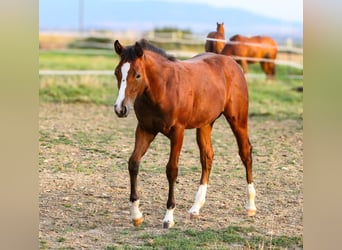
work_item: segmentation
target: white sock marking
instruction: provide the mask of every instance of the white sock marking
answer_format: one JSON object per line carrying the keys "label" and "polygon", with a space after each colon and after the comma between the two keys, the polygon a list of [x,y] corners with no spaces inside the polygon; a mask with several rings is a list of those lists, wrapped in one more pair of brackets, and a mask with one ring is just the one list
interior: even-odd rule
{"label": "white sock marking", "polygon": [[207,190],[207,184],[202,184],[201,186],[200,184],[198,191],[196,195],[194,204],[193,205],[189,211],[190,215],[191,214],[199,215],[199,211],[202,206],[204,205],[205,201],[206,194]]}
{"label": "white sock marking", "polygon": [[256,192],[255,191],[254,184],[252,183],[247,185],[247,200],[246,209],[249,210],[256,210],[255,204],[255,200],[254,202]]}
{"label": "white sock marking", "polygon": [[174,220],[173,213],[175,208],[171,209],[167,209],[166,212],[165,216],[163,220],[163,223],[168,223],[170,228],[171,227],[174,225]]}
{"label": "white sock marking", "polygon": [[130,212],[131,218],[132,220],[141,218],[142,216],[142,214],[139,209],[139,200],[137,200],[132,203],[131,201],[130,204]]}
{"label": "white sock marking", "polygon": [[127,62],[123,64],[121,68],[122,78],[118,95],[117,99],[115,103],[117,111],[118,112],[120,112],[122,108],[122,103],[125,97],[125,91],[127,84],[127,78],[128,72],[130,68],[130,63]]}

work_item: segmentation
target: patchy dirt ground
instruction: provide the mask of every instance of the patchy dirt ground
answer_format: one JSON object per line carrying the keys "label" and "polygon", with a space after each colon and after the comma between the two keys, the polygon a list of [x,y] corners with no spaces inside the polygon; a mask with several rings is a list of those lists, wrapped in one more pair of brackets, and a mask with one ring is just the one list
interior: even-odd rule
{"label": "patchy dirt ground", "polygon": [[[139,176],[139,188],[141,196],[141,210],[146,218],[142,228],[136,229],[131,225],[129,218],[129,181],[127,167],[127,161],[133,147],[136,122],[133,112],[125,119],[116,118],[111,107],[86,104],[52,104],[42,103],[40,106],[39,119],[40,140],[39,144],[40,214],[39,241],[41,249],[105,249],[110,246],[138,246],[144,244],[142,234],[163,234],[162,221],[165,211],[168,187],[165,171],[169,148],[168,140],[161,135],[157,136],[141,163],[141,170]],[[252,116],[249,123],[250,139],[253,145],[254,181],[257,194],[256,198],[257,214],[255,218],[248,218],[244,209],[246,194],[245,172],[238,155],[236,143],[228,124],[221,118],[215,123],[212,137],[215,154],[206,203],[202,209],[200,220],[191,221],[187,212],[191,206],[199,184],[200,172],[199,155],[195,137],[195,130],[190,130],[186,133],[179,164],[179,175],[176,193],[175,227],[182,229],[190,228],[199,230],[209,228],[224,228],[232,224],[255,227],[261,235],[269,237],[286,235],[302,237],[303,229],[303,131],[301,118],[289,120]]]}

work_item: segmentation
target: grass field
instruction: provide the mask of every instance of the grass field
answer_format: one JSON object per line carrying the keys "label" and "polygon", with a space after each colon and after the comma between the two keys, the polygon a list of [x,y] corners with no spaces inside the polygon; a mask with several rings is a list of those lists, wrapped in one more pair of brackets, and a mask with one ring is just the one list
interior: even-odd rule
{"label": "grass field", "polygon": [[[215,155],[207,199],[199,220],[193,221],[188,218],[187,211],[191,206],[199,182],[198,151],[193,129],[186,132],[180,160],[180,171],[176,191],[177,208],[175,214],[176,228],[162,230],[161,223],[165,210],[167,187],[165,169],[169,147],[168,140],[162,136],[158,136],[141,162],[139,189],[142,195],[142,210],[146,219],[141,227],[135,228],[130,224],[128,211],[129,183],[127,163],[134,141],[135,118],[133,113],[125,119],[116,119],[112,108],[117,92],[115,76],[40,76],[39,148],[40,210],[40,224],[39,233],[40,249],[230,249],[286,249],[303,248],[303,154],[302,141],[303,93],[296,90],[304,85],[301,80],[286,79],[287,72],[302,74],[298,70],[279,67],[276,81],[267,82],[262,78],[248,80],[250,100],[249,124],[250,138],[253,145],[254,175],[257,193],[256,202],[258,212],[256,218],[247,218],[244,211],[245,193],[245,174],[237,152],[237,148],[228,125],[220,117],[215,124],[212,137]],[[72,50],[68,51],[46,51],[40,53],[40,69],[85,69],[112,70],[119,59],[111,52],[103,50]],[[251,72],[260,72],[258,65],[252,65]]]}

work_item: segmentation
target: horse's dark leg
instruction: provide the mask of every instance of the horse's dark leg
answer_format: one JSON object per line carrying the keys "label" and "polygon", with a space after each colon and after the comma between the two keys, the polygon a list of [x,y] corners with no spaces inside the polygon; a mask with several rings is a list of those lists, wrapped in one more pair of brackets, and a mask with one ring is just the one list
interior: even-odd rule
{"label": "horse's dark leg", "polygon": [[138,125],[136,129],[134,151],[129,159],[128,170],[129,168],[131,190],[130,197],[130,215],[134,226],[138,226],[144,221],[143,216],[139,209],[139,197],[137,191],[137,178],[139,170],[139,166],[140,160],[147,150],[150,144],[153,140],[155,138],[155,134],[151,134],[144,130]]}
{"label": "horse's dark leg", "polygon": [[170,157],[166,167],[166,172],[169,185],[169,191],[167,203],[167,210],[165,216],[163,220],[163,228],[171,228],[174,224],[173,213],[175,208],[174,187],[178,173],[178,163],[179,157],[183,142],[184,132],[184,128],[174,127],[169,136],[171,143],[171,148]]}
{"label": "horse's dark leg", "polygon": [[232,112],[232,109],[225,111],[224,115],[229,123],[236,138],[239,149],[239,154],[242,161],[244,165],[246,170],[247,188],[247,201],[246,208],[248,212],[248,216],[252,216],[256,214],[256,209],[254,201],[255,195],[255,191],[253,182],[252,171],[252,147],[249,140],[248,135],[247,121],[248,117],[248,110],[245,108],[241,108],[240,112]]}
{"label": "horse's dark leg", "polygon": [[267,77],[267,80],[271,80],[274,79],[275,73],[275,63],[271,62],[260,62],[262,70],[263,70]]}
{"label": "horse's dark leg", "polygon": [[200,151],[200,158],[202,169],[202,173],[200,181],[200,185],[197,193],[195,197],[195,201],[193,205],[189,211],[190,215],[190,218],[196,218],[199,216],[199,212],[200,208],[204,205],[206,196],[207,186],[211,169],[213,157],[214,155],[211,142],[211,137],[212,125],[208,125],[197,129],[197,143],[199,147]]}

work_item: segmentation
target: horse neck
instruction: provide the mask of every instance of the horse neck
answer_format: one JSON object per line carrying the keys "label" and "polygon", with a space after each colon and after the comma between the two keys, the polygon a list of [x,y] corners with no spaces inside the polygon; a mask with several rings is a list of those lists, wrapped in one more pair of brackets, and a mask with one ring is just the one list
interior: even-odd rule
{"label": "horse neck", "polygon": [[218,26],[217,28],[217,32],[223,34],[224,36],[224,26]]}
{"label": "horse neck", "polygon": [[166,84],[169,78],[169,76],[167,68],[166,61],[167,59],[162,58],[158,59],[159,55],[155,55],[151,56],[146,56],[145,59],[145,73],[148,80],[147,81],[147,94],[151,101],[156,102],[165,96],[166,90]]}

